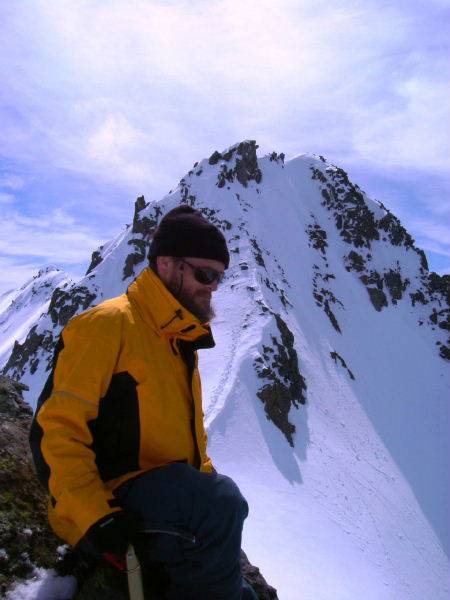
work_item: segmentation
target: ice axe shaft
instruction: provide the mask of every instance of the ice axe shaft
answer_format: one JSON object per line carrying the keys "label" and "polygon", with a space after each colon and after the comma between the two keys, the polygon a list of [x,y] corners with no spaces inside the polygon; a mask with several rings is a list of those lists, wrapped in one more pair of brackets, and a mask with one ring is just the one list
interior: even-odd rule
{"label": "ice axe shaft", "polygon": [[133,545],[129,545],[126,555],[127,573],[129,593],[130,600],[145,600],[144,595],[143,588],[142,575],[140,563],[136,555]]}

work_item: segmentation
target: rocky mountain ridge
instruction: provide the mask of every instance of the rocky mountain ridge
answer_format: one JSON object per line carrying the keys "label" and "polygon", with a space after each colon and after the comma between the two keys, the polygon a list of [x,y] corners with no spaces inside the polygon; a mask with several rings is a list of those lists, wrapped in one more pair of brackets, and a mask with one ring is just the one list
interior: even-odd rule
{"label": "rocky mountain ridge", "polygon": [[[339,574],[345,599],[367,594],[367,599],[421,599],[431,592],[434,599],[446,598],[444,573],[449,573],[442,549],[448,541],[449,406],[449,277],[429,272],[425,256],[395,216],[350,181],[344,171],[319,156],[302,155],[287,161],[281,152],[258,158],[256,143],[247,140],[194,164],[175,189],[158,202],[136,201],[132,223],[113,240],[94,251],[88,271],[78,283],[54,291],[46,312],[34,322],[27,339],[16,344],[3,370],[31,388],[24,397],[33,405],[47,376],[56,339],[67,320],[85,308],[123,292],[145,265],[151,237],[163,213],[183,202],[198,208],[223,231],[230,249],[231,263],[225,280],[215,295],[217,319],[212,323],[217,347],[200,355],[210,450],[216,465],[238,481],[253,506],[247,525],[245,545],[269,574],[285,599],[298,600],[296,582],[279,575],[302,572],[306,582],[310,556],[315,556],[322,566],[321,582],[305,591],[305,598],[329,598],[325,591]],[[274,554],[261,539],[261,530],[273,540]],[[371,588],[358,574],[371,573]],[[316,534],[303,538],[313,522]],[[359,563],[362,570],[346,568]],[[386,578],[389,592],[380,584]]]}
{"label": "rocky mountain ridge", "polygon": [[[50,369],[52,352],[61,330],[71,317],[115,293],[122,293],[130,282],[145,266],[151,236],[164,212],[179,203],[186,203],[197,208],[225,234],[232,254],[238,259],[242,245],[250,244],[251,256],[263,287],[277,297],[284,309],[289,308],[289,283],[277,258],[261,246],[246,217],[249,212],[258,209],[257,203],[246,200],[243,192],[252,183],[258,195],[264,182],[256,153],[257,146],[254,141],[238,143],[222,153],[215,151],[209,159],[195,164],[192,170],[180,180],[178,187],[159,203],[148,204],[142,195],[136,200],[132,224],[113,241],[95,250],[85,276],[80,282],[70,284],[66,281],[53,289],[47,311],[36,320],[23,343],[15,342],[12,352],[2,366],[2,372],[18,380],[29,381],[41,364],[46,372]],[[383,204],[372,201],[353,183],[342,169],[330,164],[322,156],[302,158],[307,162],[311,180],[316,182],[321,204],[328,211],[341,238],[349,248],[341,258],[346,270],[353,273],[365,287],[376,312],[407,298],[417,315],[417,324],[436,331],[436,345],[442,358],[450,360],[450,275],[441,276],[429,271],[425,253],[414,245],[414,241],[398,220]],[[312,267],[311,289],[317,306],[322,309],[335,330],[341,334],[338,313],[346,309],[333,290],[334,274],[330,272],[327,255],[327,233],[312,213],[304,231],[308,238],[308,246],[316,250],[316,259]],[[226,206],[206,206],[204,197],[195,192],[195,185],[203,178],[208,178],[207,185],[223,190],[223,202],[237,202],[241,217],[233,223],[222,215]],[[376,255],[381,246],[398,249],[417,257],[417,268],[413,278],[403,271],[400,259],[393,260],[389,265],[377,265]],[[122,272],[111,273],[113,291],[105,290],[103,262],[109,257],[115,268],[122,263]],[[284,170],[284,155],[274,152],[263,159]],[[262,312],[271,313],[278,324],[282,318],[259,297],[256,301]],[[249,264],[241,259],[238,263],[241,271],[248,271]],[[258,365],[257,372],[260,378],[263,371]]]}
{"label": "rocky mountain ridge", "polygon": [[48,266],[40,269],[35,276],[28,280],[17,290],[12,290],[2,295],[0,299],[0,364],[4,364],[10,355],[15,341],[23,342],[29,332],[41,315],[47,311],[54,291],[57,289],[64,290],[74,283],[66,273],[54,266]]}

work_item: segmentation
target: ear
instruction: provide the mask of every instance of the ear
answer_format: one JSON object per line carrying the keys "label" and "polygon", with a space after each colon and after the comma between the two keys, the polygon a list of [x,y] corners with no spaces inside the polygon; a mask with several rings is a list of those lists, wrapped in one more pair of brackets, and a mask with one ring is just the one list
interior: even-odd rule
{"label": "ear", "polygon": [[162,278],[166,277],[171,271],[173,262],[171,257],[167,256],[157,256],[156,258],[157,262],[157,266],[158,272]]}
{"label": "ear", "polygon": [[169,280],[170,281],[173,276],[176,266],[176,259],[171,256],[156,256],[156,265],[158,272],[158,276],[166,285]]}

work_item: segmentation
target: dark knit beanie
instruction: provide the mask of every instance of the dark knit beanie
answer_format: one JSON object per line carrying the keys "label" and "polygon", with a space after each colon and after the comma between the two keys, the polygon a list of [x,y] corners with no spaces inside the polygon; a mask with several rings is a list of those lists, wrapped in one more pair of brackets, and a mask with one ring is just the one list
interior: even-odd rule
{"label": "dark knit beanie", "polygon": [[149,257],[164,256],[205,258],[220,261],[228,268],[229,264],[229,254],[224,236],[219,229],[203,217],[200,212],[187,205],[180,205],[170,211],[163,217],[153,237],[150,248]]}

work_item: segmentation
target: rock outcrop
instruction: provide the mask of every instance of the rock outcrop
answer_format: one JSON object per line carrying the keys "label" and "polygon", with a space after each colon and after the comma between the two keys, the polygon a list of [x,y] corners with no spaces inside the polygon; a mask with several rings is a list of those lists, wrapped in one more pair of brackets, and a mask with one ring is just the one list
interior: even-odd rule
{"label": "rock outcrop", "polygon": [[[425,319],[419,319],[417,324],[422,325],[426,322],[433,330],[437,328],[450,332],[450,275],[441,276],[428,270],[428,264],[424,251],[417,247],[412,237],[401,224],[400,220],[381,203],[371,208],[364,193],[350,181],[345,171],[333,165],[328,165],[323,157],[319,157],[324,164],[323,168],[311,166],[311,179],[319,181],[322,198],[322,205],[331,213],[340,236],[347,244],[354,247],[343,257],[346,270],[357,273],[359,279],[366,288],[371,302],[375,310],[379,312],[391,304],[396,305],[408,290],[412,306],[434,303],[433,307],[426,315]],[[380,241],[404,249],[417,255],[419,266],[419,278],[414,283],[403,274],[399,261],[384,270],[380,271],[370,266],[373,260],[372,249],[373,244]],[[325,257],[326,251],[326,233],[314,222],[307,230],[311,245]],[[445,343],[440,340],[436,342],[441,357],[450,360],[450,336]],[[341,331],[328,303],[324,309],[336,330]],[[321,304],[324,294],[322,289],[317,297],[317,281],[313,280],[314,297]]]}
{"label": "rock outcrop", "polygon": [[[208,161],[209,165],[214,165],[222,161],[216,185],[220,188],[224,187],[227,182],[231,183],[236,179],[242,186],[247,187],[249,181],[261,182],[262,174],[259,168],[256,153],[257,145],[254,140],[239,143],[223,153],[216,151],[211,155]],[[230,167],[227,164],[234,158],[235,160],[234,166]],[[284,154],[282,159],[280,154],[280,160],[284,161]]]}
{"label": "rock outcrop", "polygon": [[32,416],[31,408],[22,400],[22,393],[25,386],[0,375],[0,596],[4,597],[6,591],[16,579],[24,579],[33,575],[34,567],[38,565],[47,568],[53,567],[57,560],[57,548],[61,544],[51,532],[46,524],[46,495],[36,480],[28,443],[28,432]]}
{"label": "rock outcrop", "polygon": [[263,344],[261,354],[253,361],[258,377],[265,382],[256,394],[263,404],[267,418],[272,421],[285,436],[290,445],[294,447],[293,436],[296,427],[289,421],[289,413],[292,407],[298,408],[299,404],[305,404],[306,400],[305,394],[307,387],[304,377],[300,373],[297,353],[294,347],[294,336],[279,314],[273,313],[275,321],[278,330],[276,335],[271,335],[270,344]]}

